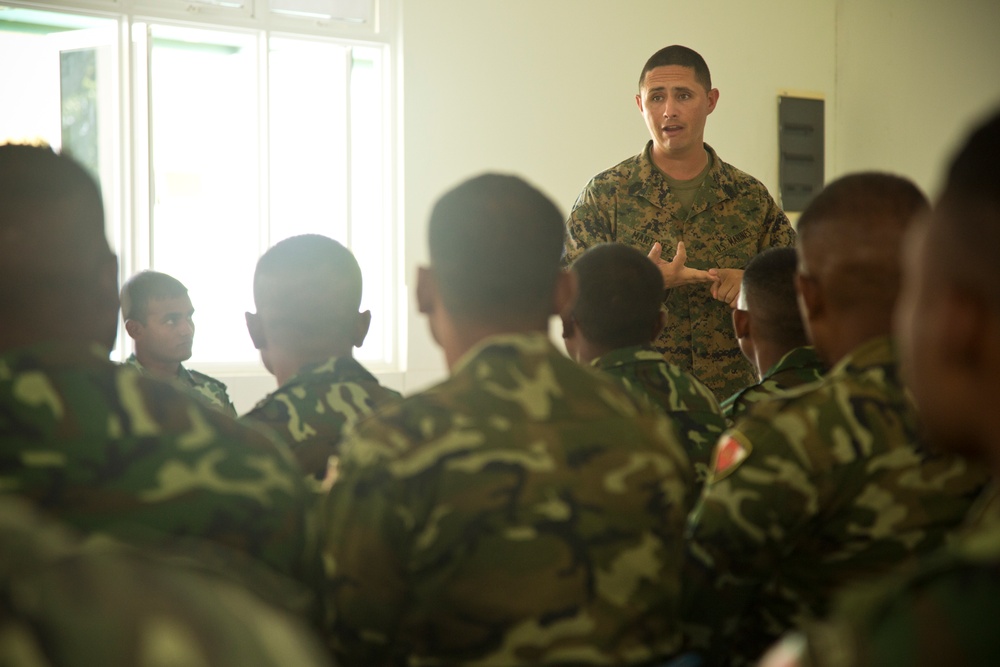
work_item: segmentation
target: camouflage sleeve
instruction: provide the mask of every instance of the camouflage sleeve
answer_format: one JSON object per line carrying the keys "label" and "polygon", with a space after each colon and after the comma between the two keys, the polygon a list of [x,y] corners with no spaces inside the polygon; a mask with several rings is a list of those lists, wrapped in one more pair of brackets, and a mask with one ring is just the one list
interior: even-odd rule
{"label": "camouflage sleeve", "polygon": [[613,206],[608,197],[597,185],[595,180],[591,180],[577,198],[566,224],[567,235],[563,263],[567,267],[586,250],[595,245],[615,241],[612,218]]}
{"label": "camouflage sleeve", "polygon": [[716,447],[709,481],[698,504],[689,517],[687,549],[684,566],[684,587],[682,599],[682,616],[692,647],[719,656],[725,652],[735,630],[740,624],[764,579],[774,571],[788,545],[794,543],[797,533],[816,510],[816,492],[810,471],[784,435],[775,429],[754,433],[753,442],[738,426],[723,435]]}
{"label": "camouflage sleeve", "polygon": [[761,237],[758,252],[774,247],[787,247],[795,245],[796,233],[787,216],[770,195],[767,195],[769,202],[764,219],[764,233]]}

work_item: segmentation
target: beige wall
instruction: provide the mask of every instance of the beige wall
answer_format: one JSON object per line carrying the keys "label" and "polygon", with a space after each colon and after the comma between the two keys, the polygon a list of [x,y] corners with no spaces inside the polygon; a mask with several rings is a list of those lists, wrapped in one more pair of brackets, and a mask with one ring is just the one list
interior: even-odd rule
{"label": "beige wall", "polygon": [[954,0],[948,3],[929,0],[839,0],[837,12],[837,103],[832,131],[838,173],[867,169],[887,170],[911,177],[932,196],[938,190],[943,164],[967,131],[969,124],[1000,104],[1000,3],[995,0]]}
{"label": "beige wall", "polygon": [[[720,104],[708,123],[706,138],[725,160],[759,177],[775,194],[777,185],[777,95],[783,89],[816,92],[828,97],[828,124],[835,92],[835,0],[794,0],[630,1],[599,3],[569,0],[405,0],[403,18],[404,215],[406,291],[412,293],[415,268],[426,259],[426,220],[435,197],[464,178],[491,169],[524,175],[554,198],[566,213],[589,177],[639,151],[649,136],[634,103],[638,74],[647,57],[662,46],[681,42],[703,53],[713,73],[713,84],[720,89]],[[425,321],[411,306],[404,391],[411,392],[444,375],[443,359],[427,333]]]}

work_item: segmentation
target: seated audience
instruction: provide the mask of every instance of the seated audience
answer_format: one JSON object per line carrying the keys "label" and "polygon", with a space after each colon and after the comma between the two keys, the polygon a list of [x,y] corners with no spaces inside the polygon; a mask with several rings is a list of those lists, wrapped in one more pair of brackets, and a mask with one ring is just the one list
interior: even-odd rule
{"label": "seated audience", "polygon": [[742,352],[755,369],[759,382],[737,392],[722,403],[722,408],[727,418],[733,421],[756,403],[778,392],[818,380],[825,371],[824,365],[809,342],[798,308],[795,281],[797,254],[794,248],[775,248],[764,251],[751,260],[744,271],[738,304],[732,315],[735,334]]}
{"label": "seated audience", "polygon": [[126,331],[134,341],[134,352],[126,362],[149,376],[177,382],[192,394],[232,417],[236,417],[236,411],[228,395],[226,385],[210,376],[185,368],[181,362],[191,358],[195,328],[193,320],[194,309],[186,288],[181,282],[169,275],[153,271],[142,271],[127,281],[121,291],[121,309]]}
{"label": "seated audience", "polygon": [[562,217],[554,203],[518,177],[488,174],[469,180],[444,195],[434,206],[429,223],[430,267],[419,270],[416,297],[451,371],[448,380],[380,410],[360,423],[342,445],[339,475],[326,501],[324,558],[328,607],[332,611],[330,643],[341,665],[492,665],[645,664],[676,652],[680,639],[676,618],[682,534],[691,480],[688,460],[666,417],[610,377],[574,363],[559,352],[546,336],[549,317],[562,312],[574,296],[573,276],[560,270],[563,241]]}
{"label": "seated audience", "polygon": [[932,444],[980,461],[992,471],[992,488],[957,541],[923,560],[916,572],[891,578],[842,598],[829,622],[807,624],[805,636],[790,637],[766,657],[766,667],[878,667],[974,667],[1000,664],[1000,634],[996,631],[1000,610],[1000,507],[997,478],[1000,473],[1000,451],[995,434],[994,399],[1000,389],[1000,186],[1000,114],[996,114],[973,133],[952,162],[944,189],[932,215],[910,232],[904,267],[905,286],[897,311],[896,325],[905,377],[915,397]]}
{"label": "seated audience", "polygon": [[0,489],[32,500],[43,511],[86,533],[103,532],[138,542],[160,544],[202,539],[259,560],[277,572],[302,578],[314,573],[307,519],[308,495],[297,465],[282,444],[240,424],[173,386],[108,361],[118,328],[117,260],[106,242],[101,197],[95,182],[76,162],[42,147],[0,145],[0,328]]}
{"label": "seated audience", "polygon": [[16,667],[73,667],[81,665],[108,667],[162,666],[237,667],[319,666],[332,664],[317,636],[297,617],[260,599],[223,574],[213,572],[200,563],[106,542],[84,543],[70,531],[40,516],[28,505],[11,496],[0,497],[0,617],[0,664]]}
{"label": "seated audience", "polygon": [[590,364],[616,377],[631,389],[646,395],[672,419],[696,471],[700,487],[707,475],[709,462],[714,446],[727,424],[713,393],[691,374],[668,362],[653,346],[665,324],[666,314],[662,308],[662,276],[642,252],[621,244],[600,244],[589,249],[574,262],[571,268],[578,281],[578,296],[571,309],[563,314],[563,335],[569,355],[581,363]]}
{"label": "seated audience", "polygon": [[831,369],[821,382],[793,389],[748,411],[719,441],[706,490],[690,518],[683,610],[693,648],[707,653],[708,664],[744,665],[755,662],[777,636],[813,615],[825,614],[832,595],[843,586],[887,571],[940,546],[963,518],[985,482],[984,471],[953,455],[939,453],[921,443],[915,410],[900,381],[894,346],[890,340],[892,313],[900,285],[899,258],[902,238],[913,217],[926,212],[926,199],[910,181],[886,174],[864,173],[844,177],[828,185],[803,212],[798,224],[799,269],[796,280],[804,319],[812,343]]}
{"label": "seated audience", "polygon": [[280,387],[257,404],[242,420],[251,425],[262,424],[271,428],[290,446],[300,465],[314,479],[324,479],[329,457],[337,454],[343,432],[378,406],[401,398],[397,392],[381,386],[375,377],[353,358],[352,348],[362,346],[372,318],[369,311],[359,312],[362,293],[362,273],[352,253],[338,242],[320,235],[304,235],[285,239],[267,251],[258,262],[254,277],[254,297],[257,313],[246,313],[247,328],[267,370],[274,375]]}

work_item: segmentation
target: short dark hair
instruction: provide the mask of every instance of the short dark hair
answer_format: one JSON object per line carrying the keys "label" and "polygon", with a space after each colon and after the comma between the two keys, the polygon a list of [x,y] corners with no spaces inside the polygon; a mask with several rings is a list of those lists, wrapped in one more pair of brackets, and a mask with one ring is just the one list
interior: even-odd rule
{"label": "short dark hair", "polygon": [[177,279],[167,274],[149,270],[144,270],[134,275],[123,285],[120,296],[123,321],[134,320],[146,324],[149,302],[153,299],[180,298],[188,294],[187,288]]}
{"label": "short dark hair", "polygon": [[997,111],[974,130],[953,158],[948,170],[945,188],[937,204],[937,220],[942,228],[934,235],[936,245],[947,250],[948,257],[942,260],[946,269],[952,276],[989,295],[996,307],[1000,307],[1000,221],[1000,180],[996,177],[1000,164],[1000,111]]}
{"label": "short dark hair", "polygon": [[641,72],[638,85],[641,92],[647,73],[656,68],[666,66],[680,66],[693,69],[697,80],[702,84],[707,91],[712,89],[710,70],[704,58],[697,52],[687,47],[680,45],[673,45],[662,48],[652,55],[645,64]]}
{"label": "short dark hair", "polygon": [[546,195],[519,177],[499,174],[484,174],[464,182],[442,196],[433,207],[429,223],[429,241],[430,257],[443,303],[450,313],[457,316],[492,325],[518,323],[552,314],[553,293],[559,272],[564,239],[563,217],[558,208]]}
{"label": "short dark hair", "polygon": [[798,261],[796,250],[792,247],[766,249],[751,259],[744,271],[741,288],[749,309],[752,314],[754,331],[764,339],[772,341],[789,350],[808,344],[808,339],[798,307],[795,277]]}
{"label": "short dark hair", "polygon": [[662,276],[653,263],[639,250],[617,243],[596,245],[589,249],[574,262],[571,268],[578,278],[578,295],[572,313],[577,326],[588,341],[609,349],[614,349],[650,343],[655,333],[655,326],[662,305],[664,289]]}
{"label": "short dark hair", "polygon": [[254,299],[259,311],[264,310],[273,318],[273,325],[299,329],[298,334],[308,338],[334,331],[339,327],[353,326],[354,320],[349,317],[358,313],[362,296],[362,274],[360,266],[351,251],[334,239],[318,234],[305,234],[287,238],[274,245],[258,261],[254,275]]}

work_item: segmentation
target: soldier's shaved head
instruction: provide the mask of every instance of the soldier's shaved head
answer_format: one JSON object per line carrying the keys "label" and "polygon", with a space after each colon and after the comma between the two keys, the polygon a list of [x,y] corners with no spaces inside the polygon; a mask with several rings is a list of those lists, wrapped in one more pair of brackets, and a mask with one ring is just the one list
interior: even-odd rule
{"label": "soldier's shaved head", "polygon": [[887,335],[891,332],[892,312],[900,290],[900,259],[903,236],[913,219],[928,209],[927,199],[911,181],[895,175],[870,172],[845,176],[831,183],[810,204],[798,221],[799,289],[804,319],[812,341],[823,358],[831,364],[859,344],[873,337]]}
{"label": "soldier's shaved head", "polygon": [[754,257],[748,264],[743,275],[740,297],[741,309],[752,313],[754,335],[774,342],[787,350],[808,344],[808,340],[797,305],[794,279],[798,263],[796,249],[789,247],[768,249]]}
{"label": "soldier's shaved head", "polygon": [[105,238],[103,208],[99,188],[91,176],[76,162],[47,148],[21,145],[1,145],[0,150],[0,285],[0,318],[4,323],[0,344],[2,348],[45,340],[89,340],[112,348],[117,328],[117,262]]}
{"label": "soldier's shaved head", "polygon": [[507,326],[547,319],[553,308],[553,291],[559,274],[564,235],[563,216],[553,202],[539,190],[518,177],[498,174],[485,174],[462,183],[441,197],[434,207],[429,222],[429,245],[431,262],[442,301],[454,317],[489,325]]}
{"label": "soldier's shaved head", "polygon": [[321,235],[307,234],[286,239],[276,244],[261,257],[256,266],[253,288],[255,304],[271,335],[303,344],[313,344],[331,336],[350,338],[354,332],[362,295],[362,277],[361,270],[353,254],[339,242]]}

